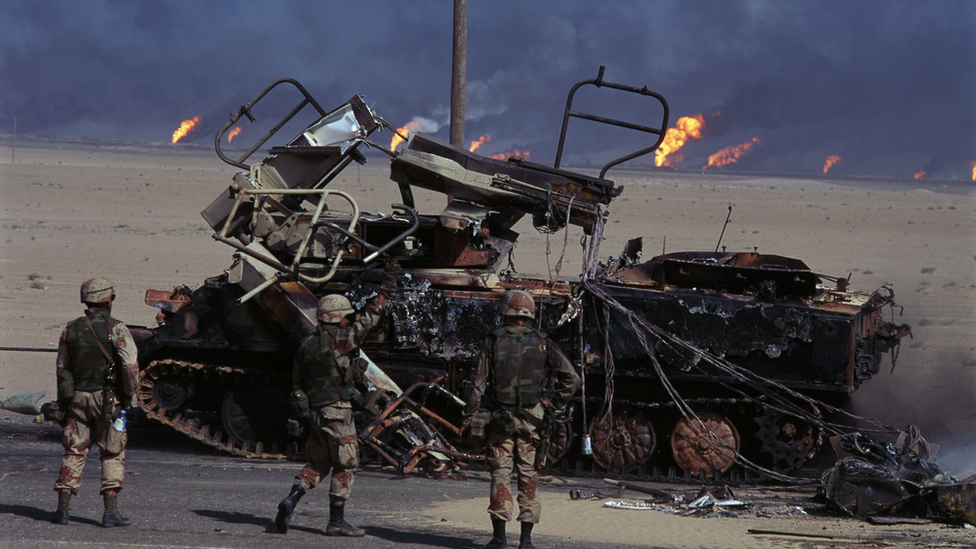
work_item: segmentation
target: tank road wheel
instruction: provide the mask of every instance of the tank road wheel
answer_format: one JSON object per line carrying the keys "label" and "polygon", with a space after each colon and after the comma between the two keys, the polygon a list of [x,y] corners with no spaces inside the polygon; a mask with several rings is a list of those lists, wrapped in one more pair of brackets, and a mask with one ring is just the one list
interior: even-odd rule
{"label": "tank road wheel", "polygon": [[549,463],[554,464],[558,463],[566,454],[569,450],[573,441],[575,435],[570,422],[564,423],[555,423],[555,427],[552,435],[548,454]]}
{"label": "tank road wheel", "polygon": [[[823,433],[820,427],[807,419],[785,414],[766,407],[762,416],[755,419],[759,424],[759,430],[754,435],[762,444],[760,451],[764,458],[770,457],[772,466],[778,467],[785,472],[793,471],[815,455],[822,443]],[[818,410],[813,413],[819,416]]]}
{"label": "tank road wheel", "polygon": [[187,409],[192,401],[194,394],[193,386],[186,383],[173,382],[168,379],[161,379],[156,381],[152,387],[152,398],[154,402],[168,413],[173,413],[182,412]]}
{"label": "tank road wheel", "polygon": [[[738,434],[733,424],[724,415],[707,412],[697,414],[702,423],[682,417],[676,424],[672,432],[671,443],[673,456],[678,466],[689,471],[694,476],[698,476],[703,470],[707,476],[713,477],[716,471],[726,472],[733,464],[735,457],[739,450],[740,442]],[[713,436],[708,435],[709,430]]]}
{"label": "tank road wheel", "polygon": [[248,442],[251,452],[256,448],[257,443],[261,442],[266,450],[274,443],[284,442],[286,433],[286,423],[288,416],[287,396],[274,385],[236,385],[225,393],[221,407],[221,422],[228,435],[240,442]]}
{"label": "tank road wheel", "polygon": [[642,413],[635,411],[614,412],[609,419],[593,423],[590,428],[593,460],[603,468],[620,472],[626,467],[635,467],[643,464],[648,460],[656,445],[656,437],[652,426]]}

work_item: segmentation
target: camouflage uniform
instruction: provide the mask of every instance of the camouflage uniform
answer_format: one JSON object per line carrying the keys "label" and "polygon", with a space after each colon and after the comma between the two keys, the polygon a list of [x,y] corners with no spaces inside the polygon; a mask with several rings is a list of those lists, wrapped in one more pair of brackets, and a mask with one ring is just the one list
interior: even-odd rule
{"label": "camouflage uniform", "polygon": [[351,402],[355,384],[361,382],[367,363],[359,357],[359,346],[366,333],[381,319],[382,307],[372,302],[355,322],[342,329],[333,324],[322,325],[318,333],[307,336],[300,346],[294,362],[293,379],[295,385],[302,388],[308,396],[310,409],[310,436],[306,446],[307,464],[295,478],[295,482],[307,490],[315,487],[331,471],[330,502],[341,503],[349,498],[354,480],[354,472],[358,465],[358,438],[352,416]]}
{"label": "camouflage uniform", "polygon": [[[344,506],[351,493],[358,461],[358,439],[352,414],[351,400],[355,393],[355,385],[361,381],[368,363],[360,355],[359,347],[367,333],[380,319],[386,300],[386,292],[369,303],[365,311],[354,321],[347,320],[354,311],[346,298],[341,296],[327,296],[319,302],[319,331],[303,339],[296,355],[293,371],[293,382],[308,398],[310,436],[306,444],[307,465],[296,475],[290,494],[279,502],[275,524],[279,533],[286,533],[294,510],[303,495],[331,473],[330,498],[330,519],[326,529],[326,535],[345,536],[363,536],[366,532],[344,521]],[[391,277],[395,274],[394,265],[387,268]]]}
{"label": "camouflage uniform", "polygon": [[541,506],[537,497],[538,473],[535,467],[536,451],[540,442],[538,427],[543,423],[544,409],[541,399],[546,376],[554,377],[556,394],[551,403],[556,409],[566,405],[580,386],[580,379],[569,360],[547,336],[531,327],[510,319],[489,337],[480,354],[474,374],[472,394],[467,403],[463,425],[467,426],[480,407],[492,410],[492,419],[486,427],[487,456],[491,474],[489,514],[492,518],[508,522],[512,519],[513,503],[510,487],[513,468],[517,474],[519,514],[517,520],[523,523],[539,523]]}
{"label": "camouflage uniform", "polygon": [[[75,396],[70,402],[60,402],[66,408],[62,443],[65,449],[59,478],[53,487],[56,491],[76,494],[81,484],[84,466],[93,442],[98,444],[102,470],[100,494],[104,495],[117,493],[124,487],[124,451],[127,438],[127,432],[112,429],[106,416],[111,414],[118,406],[127,407],[138,386],[137,350],[129,330],[122,322],[110,317],[107,309],[93,307],[85,311],[85,315],[69,323],[60,336],[56,368],[59,376],[64,369],[71,372],[74,378]],[[122,370],[116,374],[121,377],[110,392],[104,391],[107,360],[96,342],[96,336],[110,353],[114,350]],[[85,319],[94,327],[94,336]]]}

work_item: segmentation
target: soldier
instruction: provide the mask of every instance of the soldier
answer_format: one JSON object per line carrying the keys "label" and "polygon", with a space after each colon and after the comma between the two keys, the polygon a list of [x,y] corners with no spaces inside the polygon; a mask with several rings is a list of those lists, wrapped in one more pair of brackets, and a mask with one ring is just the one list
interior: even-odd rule
{"label": "soldier", "polygon": [[63,431],[62,443],[65,449],[60,475],[54,487],[58,494],[58,507],[51,522],[66,526],[69,522],[69,501],[81,485],[83,469],[93,442],[98,443],[102,472],[100,492],[104,502],[103,527],[128,526],[131,522],[118,511],[117,498],[124,485],[124,452],[127,439],[123,411],[129,407],[138,385],[137,349],[129,331],[122,322],[110,316],[115,293],[112,283],[98,276],[83,283],[80,290],[80,298],[87,308],[82,316],[68,324],[60,336],[56,367],[58,382],[58,403]]}
{"label": "soldier", "polygon": [[357,320],[352,317],[355,312],[347,298],[340,295],[325,296],[318,303],[319,330],[304,339],[296,355],[293,371],[293,382],[307,395],[308,419],[310,434],[305,450],[309,461],[298,474],[289,494],[279,502],[275,523],[279,533],[286,533],[293,512],[301,497],[331,472],[330,499],[330,518],[325,534],[332,536],[364,536],[366,532],[344,521],[344,509],[351,492],[358,461],[358,439],[353,419],[351,403],[356,383],[360,383],[368,363],[360,357],[359,345],[366,334],[380,319],[390,290],[396,283],[396,261],[386,264],[384,285]]}
{"label": "soldier", "polygon": [[[534,318],[535,304],[529,292],[515,290],[507,293],[503,306],[504,325],[489,336],[480,354],[474,374],[472,394],[467,403],[462,428],[462,437],[467,435],[474,417],[481,410],[490,412],[490,420],[485,428],[488,461],[491,473],[489,513],[493,527],[493,538],[485,547],[491,549],[506,547],[506,522],[512,519],[513,503],[510,488],[513,467],[517,473],[519,514],[517,519],[521,524],[520,549],[533,549],[531,530],[540,519],[541,505],[536,496],[538,481],[537,466],[543,464],[545,456],[536,454],[542,442],[538,431],[544,422],[545,405],[563,410],[580,386],[580,379],[569,360],[547,336],[529,325]],[[553,378],[556,394],[550,404],[543,400],[543,389],[548,377]]]}

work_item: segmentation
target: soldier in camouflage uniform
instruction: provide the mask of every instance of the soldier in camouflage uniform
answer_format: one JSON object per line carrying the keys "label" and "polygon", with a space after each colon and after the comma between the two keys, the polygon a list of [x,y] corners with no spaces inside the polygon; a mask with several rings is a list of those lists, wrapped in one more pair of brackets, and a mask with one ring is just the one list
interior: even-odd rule
{"label": "soldier in camouflage uniform", "polygon": [[489,336],[478,359],[473,381],[473,390],[466,407],[461,429],[464,436],[479,409],[489,409],[492,418],[486,428],[487,456],[491,474],[489,514],[493,525],[493,537],[485,549],[506,548],[505,522],[512,520],[513,504],[510,487],[513,468],[517,474],[519,515],[517,519],[521,524],[520,549],[533,549],[531,534],[533,526],[540,521],[541,504],[537,498],[538,478],[536,452],[540,445],[539,429],[544,421],[543,389],[548,377],[553,379],[556,395],[549,404],[554,408],[564,408],[581,385],[580,379],[569,360],[547,336],[530,326],[535,308],[532,296],[523,290],[508,292],[503,307],[504,325]]}
{"label": "soldier in camouflage uniform", "polygon": [[334,295],[323,297],[318,304],[319,331],[308,336],[301,343],[294,362],[293,381],[305,394],[308,402],[310,435],[305,448],[308,462],[296,477],[290,492],[279,504],[275,524],[279,533],[286,533],[293,512],[301,497],[331,472],[330,499],[330,519],[325,534],[332,536],[364,536],[366,532],[344,521],[344,507],[351,493],[358,461],[358,438],[353,420],[351,403],[356,384],[361,382],[368,363],[360,357],[359,345],[369,330],[380,320],[390,291],[396,284],[396,262],[388,262],[385,271],[386,277],[379,293],[356,319],[350,302],[344,296]]}
{"label": "soldier in camouflage uniform", "polygon": [[69,524],[69,502],[80,486],[87,455],[93,443],[98,443],[102,472],[100,492],[104,502],[103,527],[129,526],[130,520],[119,513],[117,506],[117,495],[124,485],[124,463],[127,432],[110,426],[113,415],[129,407],[138,385],[137,349],[129,331],[123,323],[109,316],[115,295],[112,284],[104,278],[92,278],[80,286],[81,302],[87,306],[83,316],[69,323],[60,336],[56,366],[58,381],[58,407],[62,416],[64,456],[59,478],[54,487],[59,496],[58,508],[51,522],[62,525]]}

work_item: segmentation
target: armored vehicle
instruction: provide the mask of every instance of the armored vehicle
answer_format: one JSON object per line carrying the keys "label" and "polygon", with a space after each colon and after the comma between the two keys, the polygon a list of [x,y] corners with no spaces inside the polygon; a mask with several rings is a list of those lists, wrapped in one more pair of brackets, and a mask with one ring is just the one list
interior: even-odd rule
{"label": "armored vehicle", "polygon": [[[303,435],[286,429],[292,360],[299,341],[315,328],[315,304],[323,295],[343,294],[359,307],[375,294],[389,260],[396,260],[399,285],[389,299],[388,315],[362,348],[371,365],[357,401],[362,447],[406,472],[420,465],[437,472],[483,458],[457,438],[466,379],[487,333],[499,324],[503,295],[510,289],[528,290],[537,300],[537,325],[557,341],[585,379],[570,419],[554,423],[550,463],[568,470],[604,470],[661,477],[714,478],[750,470],[785,475],[815,455],[834,426],[827,418],[841,398],[879,371],[881,359],[907,331],[882,319],[894,296],[888,287],[869,294],[848,288],[848,280],[817,274],[800,260],[764,253],[676,252],[641,261],[641,240],[631,240],[620,255],[601,263],[599,247],[610,204],[623,190],[605,175],[611,167],[657,149],[667,132],[669,111],[665,98],[650,90],[604,81],[602,67],[598,78],[577,83],[568,96],[554,166],[537,165],[515,155],[504,160],[487,158],[421,133],[412,133],[399,150],[371,141],[374,131],[395,130],[357,95],[334,110],[324,110],[297,81],[277,80],[232,117],[214,139],[218,156],[236,169],[231,185],[201,212],[217,239],[234,249],[229,267],[197,287],[147,292],[146,303],[161,310],[157,327],[135,330],[141,359],[140,405],[148,416],[216,448],[247,457],[284,457],[300,453]],[[584,257],[579,276],[553,279],[525,277],[506,267],[518,236],[512,227],[527,215],[537,230],[551,233],[582,226]],[[650,146],[607,163],[596,176],[559,168],[569,120],[577,118],[649,134]],[[401,199],[388,214],[360,212],[356,197],[331,185],[346,166],[367,160],[366,147],[389,155],[391,184],[397,184]],[[302,99],[274,128],[236,159],[221,148],[224,134],[277,86],[294,87]],[[573,106],[576,91],[588,86],[636,95],[661,114],[648,125],[576,111]],[[297,115],[313,108],[315,120],[287,143],[271,146],[265,159],[251,161],[253,154]],[[429,215],[416,212],[414,191],[418,189],[446,194],[444,209]]]}

